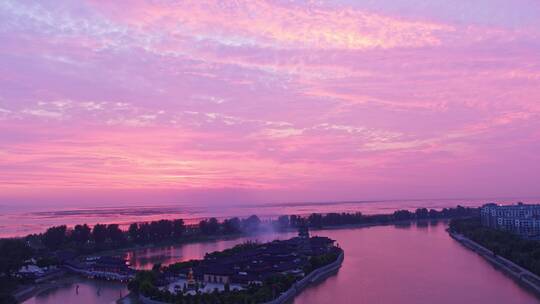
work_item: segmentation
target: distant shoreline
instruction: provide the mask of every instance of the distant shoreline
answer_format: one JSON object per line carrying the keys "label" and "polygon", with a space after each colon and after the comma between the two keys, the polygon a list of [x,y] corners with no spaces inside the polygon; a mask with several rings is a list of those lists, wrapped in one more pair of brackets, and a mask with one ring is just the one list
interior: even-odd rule
{"label": "distant shoreline", "polygon": [[[234,212],[227,210],[218,212],[209,206],[186,206],[165,204],[153,206],[127,206],[121,205],[109,207],[90,207],[81,209],[64,207],[56,209],[36,210],[29,209],[11,210],[5,214],[0,214],[0,221],[5,229],[1,233],[0,238],[21,238],[31,234],[41,234],[49,227],[60,225],[67,225],[69,229],[77,224],[88,223],[92,228],[96,223],[107,224],[118,224],[124,229],[132,223],[139,223],[157,220],[182,218],[186,225],[195,224],[201,220],[214,217],[220,220],[233,217],[246,217],[252,214],[256,214],[264,221],[274,219],[282,215],[293,214],[304,216],[314,213],[344,212],[349,213],[360,212],[365,215],[391,214],[393,211],[402,209],[412,211],[418,208],[437,209],[450,208],[460,205],[467,207],[477,207],[487,202],[495,200],[500,203],[513,203],[519,200],[531,200],[532,198],[507,198],[494,199],[487,198],[483,199],[468,199],[384,200],[346,201],[325,203],[321,202],[301,202],[290,205],[279,203],[247,206],[239,205],[239,209]],[[283,209],[287,206],[287,211]]]}

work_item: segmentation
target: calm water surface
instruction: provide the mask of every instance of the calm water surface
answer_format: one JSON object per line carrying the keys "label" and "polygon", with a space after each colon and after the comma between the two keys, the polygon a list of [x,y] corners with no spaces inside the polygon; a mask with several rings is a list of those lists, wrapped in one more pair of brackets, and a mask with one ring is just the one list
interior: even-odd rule
{"label": "calm water surface", "polygon": [[449,304],[462,303],[539,303],[540,301],[474,253],[463,247],[447,235],[445,223],[421,227],[414,226],[398,228],[389,226],[357,229],[322,231],[318,234],[338,240],[345,251],[345,260],[338,274],[329,278],[317,286],[308,289],[295,299],[295,304],[320,303],[358,303],[381,304],[410,303],[418,304],[427,303]]}
{"label": "calm water surface", "polygon": [[[315,231],[311,233],[336,239],[345,252],[345,260],[339,272],[318,285],[308,289],[295,299],[294,304],[321,303],[357,303],[380,304],[412,303],[416,304],[429,303],[521,303],[540,303],[533,295],[526,291],[474,253],[466,249],[448,236],[445,230],[446,224],[441,222],[437,224],[380,227]],[[213,242],[197,243],[159,248],[130,251],[126,255],[137,268],[149,268],[155,263],[169,264],[173,262],[203,257],[206,252],[225,249],[248,240],[268,241],[277,238],[289,238],[295,234],[270,235]],[[82,304],[109,303],[117,299],[119,292],[126,289],[122,285],[100,286],[96,282],[86,281],[79,283],[81,287],[79,296],[75,295],[74,285],[62,287],[30,300],[25,303],[75,303]],[[100,287],[101,296],[97,296],[97,291]],[[85,297],[81,296],[84,289]]]}
{"label": "calm water surface", "polygon": [[[60,285],[60,287],[43,292],[32,298],[24,302],[24,304],[83,304],[114,303],[120,298],[128,294],[127,288],[125,284],[111,282],[92,280],[78,277],[72,282]],[[80,287],[77,294],[77,284]]]}

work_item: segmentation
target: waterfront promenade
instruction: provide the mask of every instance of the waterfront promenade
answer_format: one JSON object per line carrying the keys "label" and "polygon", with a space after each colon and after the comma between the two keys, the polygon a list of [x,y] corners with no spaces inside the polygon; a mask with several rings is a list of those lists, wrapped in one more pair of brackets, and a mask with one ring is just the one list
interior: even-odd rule
{"label": "waterfront promenade", "polygon": [[499,255],[497,255],[492,251],[468,238],[463,235],[449,231],[449,235],[454,239],[466,247],[474,251],[516,281],[533,292],[540,298],[540,277],[515,263]]}
{"label": "waterfront promenade", "polygon": [[336,260],[332,263],[321,268],[315,270],[309,274],[301,280],[297,282],[288,290],[282,294],[276,299],[264,304],[282,304],[287,303],[300,293],[306,288],[313,284],[321,281],[325,279],[331,275],[337,272],[341,266],[344,260],[344,252],[342,251]]}

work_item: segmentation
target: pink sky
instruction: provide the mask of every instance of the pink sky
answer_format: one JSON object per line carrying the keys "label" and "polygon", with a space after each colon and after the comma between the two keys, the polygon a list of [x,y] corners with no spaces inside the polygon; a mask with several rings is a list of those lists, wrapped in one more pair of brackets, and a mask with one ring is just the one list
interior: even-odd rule
{"label": "pink sky", "polygon": [[0,1],[0,205],[28,204],[80,206],[93,203],[174,202],[222,203],[423,198],[538,196],[540,176],[540,1],[520,0],[264,1],[31,1]]}

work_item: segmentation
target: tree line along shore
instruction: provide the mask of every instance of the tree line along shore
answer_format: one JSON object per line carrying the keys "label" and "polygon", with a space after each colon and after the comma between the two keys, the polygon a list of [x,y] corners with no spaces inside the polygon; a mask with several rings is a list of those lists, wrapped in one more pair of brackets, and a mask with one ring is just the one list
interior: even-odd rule
{"label": "tree line along shore", "polygon": [[215,218],[204,219],[195,225],[186,225],[182,219],[132,223],[127,230],[122,230],[119,224],[97,224],[93,226],[81,224],[70,227],[63,225],[51,227],[42,233],[19,238],[0,239],[0,303],[14,303],[13,292],[18,286],[32,284],[35,279],[19,275],[20,268],[29,264],[44,268],[59,267],[66,261],[77,257],[133,247],[185,242],[253,234],[268,231],[287,231],[297,228],[299,224],[305,222],[311,229],[319,229],[352,225],[382,225],[405,221],[447,219],[478,216],[479,208],[457,206],[440,210],[420,208],[413,212],[406,210],[398,210],[390,214],[365,215],[359,212],[353,213],[313,213],[309,215],[283,215],[274,219],[262,220],[255,215],[244,218],[233,217],[220,221]]}
{"label": "tree line along shore", "polygon": [[[501,256],[524,268],[540,277],[540,241],[536,240],[521,238],[520,236],[504,231],[497,230],[483,226],[482,225],[479,217],[472,217],[470,218],[454,219],[450,221],[449,228],[450,232],[459,234],[479,244],[492,252],[493,256]],[[540,287],[540,281],[536,282]]]}

